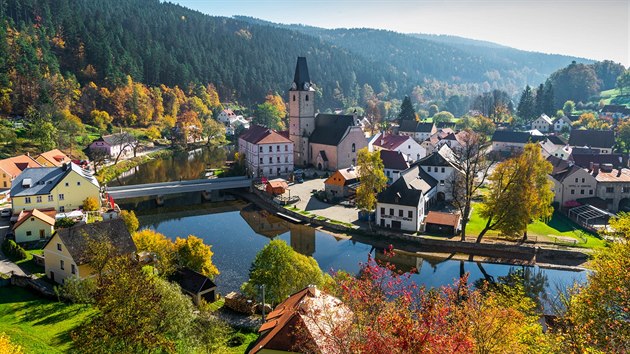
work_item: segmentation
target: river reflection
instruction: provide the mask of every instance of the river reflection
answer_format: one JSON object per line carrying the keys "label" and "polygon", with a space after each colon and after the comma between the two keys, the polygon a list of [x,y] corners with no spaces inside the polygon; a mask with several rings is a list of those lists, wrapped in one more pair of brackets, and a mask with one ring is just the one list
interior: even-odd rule
{"label": "river reflection", "polygon": [[[383,259],[382,250],[375,250],[372,246],[343,238],[337,238],[327,233],[302,225],[294,225],[266,212],[242,202],[223,203],[217,208],[208,204],[190,207],[185,210],[173,211],[163,207],[156,212],[148,211],[139,217],[141,227],[154,229],[172,238],[193,234],[204,239],[206,243],[211,245],[214,253],[213,261],[221,273],[215,280],[221,293],[237,290],[248,277],[249,268],[257,252],[275,237],[284,240],[300,253],[312,256],[317,260],[321,268],[327,271],[342,270],[354,273],[358,271],[361,262],[366,262],[370,253],[377,259]],[[577,272],[529,267],[487,263],[456,259],[457,255],[443,254],[417,254],[398,252],[393,257],[385,259],[405,271],[415,268],[419,272],[411,276],[412,281],[430,288],[452,284],[461,274],[469,273],[469,281],[473,283],[481,279],[492,280],[505,280],[508,274],[519,271],[534,275],[538,274],[539,290],[532,288],[533,292],[538,291],[554,296],[559,288],[565,288],[576,281],[581,282],[585,280],[585,272]]]}
{"label": "river reflection", "polygon": [[203,178],[208,168],[220,168],[224,166],[226,160],[233,156],[233,147],[205,147],[189,151],[183,151],[175,152],[173,155],[163,159],[157,159],[137,167],[127,172],[120,178],[111,182],[110,185],[132,185],[136,184],[164,182],[180,180],[187,180]]}

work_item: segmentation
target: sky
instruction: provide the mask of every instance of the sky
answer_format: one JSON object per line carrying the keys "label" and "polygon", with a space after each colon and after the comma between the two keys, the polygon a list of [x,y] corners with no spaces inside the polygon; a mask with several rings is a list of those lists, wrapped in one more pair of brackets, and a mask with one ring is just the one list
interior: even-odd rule
{"label": "sky", "polygon": [[274,22],[292,24],[296,23],[326,28],[341,28],[365,27],[391,30],[406,33],[446,34],[489,41],[520,49],[548,53],[563,54],[600,60],[609,59],[630,66],[630,0],[322,0],[169,0],[183,6],[216,16],[244,15]]}

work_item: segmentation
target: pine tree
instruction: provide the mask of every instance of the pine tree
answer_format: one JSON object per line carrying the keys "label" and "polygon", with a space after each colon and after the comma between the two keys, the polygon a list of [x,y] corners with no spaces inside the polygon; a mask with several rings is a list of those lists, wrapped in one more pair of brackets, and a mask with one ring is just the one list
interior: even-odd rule
{"label": "pine tree", "polygon": [[534,99],[531,88],[527,85],[521,96],[517,109],[517,113],[520,119],[525,123],[530,123],[534,119],[535,115],[535,104]]}
{"label": "pine tree", "polygon": [[411,102],[409,96],[405,96],[405,98],[403,99],[398,117],[399,122],[401,122],[407,120],[417,120],[416,117],[417,117],[415,111]]}
{"label": "pine tree", "polygon": [[535,102],[535,112],[534,117],[539,117],[542,113],[546,113],[544,111],[544,85],[541,83],[536,91]]}
{"label": "pine tree", "polygon": [[543,108],[543,112],[550,116],[556,112],[555,108],[554,99],[554,92],[553,85],[550,80],[546,80],[544,88]]}

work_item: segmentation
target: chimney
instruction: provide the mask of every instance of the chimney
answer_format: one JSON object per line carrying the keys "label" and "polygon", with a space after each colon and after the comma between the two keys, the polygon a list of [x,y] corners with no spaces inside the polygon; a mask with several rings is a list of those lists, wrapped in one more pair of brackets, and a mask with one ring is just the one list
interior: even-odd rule
{"label": "chimney", "polygon": [[599,165],[598,163],[594,163],[593,166],[593,175],[597,175],[599,172]]}
{"label": "chimney", "polygon": [[591,161],[589,164],[589,172],[593,170],[593,165],[595,164]]}

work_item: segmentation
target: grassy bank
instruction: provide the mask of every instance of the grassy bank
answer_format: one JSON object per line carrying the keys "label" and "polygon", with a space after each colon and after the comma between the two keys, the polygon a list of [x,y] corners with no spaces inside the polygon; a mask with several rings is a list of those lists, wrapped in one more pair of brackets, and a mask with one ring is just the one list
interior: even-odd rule
{"label": "grassy bank", "polygon": [[126,160],[120,161],[114,165],[104,167],[99,170],[96,176],[100,184],[105,184],[131,169],[155,159],[164,158],[172,155],[173,151],[169,149],[164,149],[142,156],[136,157]]}
{"label": "grassy bank", "polygon": [[93,310],[84,306],[67,304],[43,299],[21,288],[15,287],[0,288],[0,332],[4,332],[10,337],[11,341],[23,347],[25,353],[63,353],[68,352],[72,345],[70,336],[70,332],[92,314]]}

